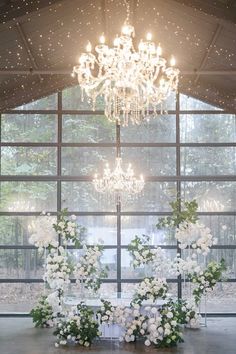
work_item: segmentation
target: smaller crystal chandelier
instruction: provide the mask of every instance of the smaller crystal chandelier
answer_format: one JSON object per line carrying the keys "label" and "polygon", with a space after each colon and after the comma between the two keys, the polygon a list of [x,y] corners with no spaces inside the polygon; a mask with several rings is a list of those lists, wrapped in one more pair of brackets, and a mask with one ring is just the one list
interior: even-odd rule
{"label": "smaller crystal chandelier", "polygon": [[97,97],[100,95],[104,98],[105,106],[105,116],[112,121],[119,121],[121,125],[127,126],[129,121],[133,124],[140,124],[145,117],[149,117],[152,113],[156,114],[158,106],[162,108],[162,103],[166,101],[172,91],[176,92],[178,87],[179,71],[175,66],[175,60],[173,56],[170,60],[169,66],[166,59],[162,57],[162,48],[153,42],[151,33],[147,33],[145,41],[141,40],[136,51],[133,42],[134,32],[134,27],[129,23],[130,11],[129,1],[125,1],[127,12],[127,16],[121,34],[114,39],[113,47],[109,47],[106,43],[104,34],[100,38],[100,44],[95,46],[96,55],[92,53],[92,44],[88,42],[85,53],[80,56],[78,65],[74,66],[72,76],[77,77],[82,91],[82,100],[84,91],[90,100],[92,100],[94,110]]}
{"label": "smaller crystal chandelier", "polygon": [[108,163],[106,164],[103,175],[101,179],[96,173],[93,180],[93,184],[97,192],[102,193],[114,194],[119,196],[128,197],[132,195],[136,195],[140,194],[144,187],[145,183],[144,179],[142,175],[140,175],[140,178],[136,178],[133,170],[131,165],[129,163],[126,171],[122,169],[122,160],[120,156],[120,126],[117,121],[116,127],[117,137],[118,144],[117,142],[117,153],[114,171],[111,171]]}

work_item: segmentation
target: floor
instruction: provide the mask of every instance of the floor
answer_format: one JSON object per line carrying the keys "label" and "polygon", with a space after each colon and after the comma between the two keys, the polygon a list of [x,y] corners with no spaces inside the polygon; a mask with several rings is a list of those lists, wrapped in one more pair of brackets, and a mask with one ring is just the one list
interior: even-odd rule
{"label": "floor", "polygon": [[0,354],[73,354],[77,353],[94,354],[106,354],[115,353],[119,354],[142,353],[153,353],[164,354],[168,353],[185,354],[236,354],[236,318],[212,318],[208,319],[208,328],[203,327],[199,330],[186,330],[184,335],[185,343],[181,343],[178,347],[169,349],[157,349],[149,347],[145,347],[142,343],[120,343],[116,341],[99,341],[90,348],[88,350],[78,346],[55,348],[54,344],[55,340],[51,329],[34,329],[30,318],[0,318]]}

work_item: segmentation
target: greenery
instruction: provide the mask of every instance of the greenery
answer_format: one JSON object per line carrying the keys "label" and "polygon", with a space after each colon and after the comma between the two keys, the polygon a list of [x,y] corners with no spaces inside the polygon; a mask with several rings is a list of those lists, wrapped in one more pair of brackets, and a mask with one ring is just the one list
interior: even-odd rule
{"label": "greenery", "polygon": [[189,223],[194,223],[198,220],[197,211],[198,205],[195,199],[189,202],[187,201],[183,201],[179,198],[173,202],[169,202],[172,209],[172,215],[164,218],[161,218],[156,226],[158,227],[156,228],[169,228],[178,227],[180,223],[184,222]]}
{"label": "greenery", "polygon": [[189,275],[190,280],[196,285],[196,287],[193,291],[193,293],[196,304],[199,304],[201,299],[202,295],[206,295],[211,289],[212,291],[217,282],[221,281],[223,276],[223,272],[227,269],[224,259],[220,259],[222,260],[218,263],[214,261],[210,262],[207,266],[205,270],[199,273],[194,273]]}
{"label": "greenery", "polygon": [[47,301],[47,297],[45,296],[41,296],[38,301],[37,305],[31,310],[30,314],[35,325],[35,327],[49,327],[52,325],[53,315],[53,311],[52,307]]}

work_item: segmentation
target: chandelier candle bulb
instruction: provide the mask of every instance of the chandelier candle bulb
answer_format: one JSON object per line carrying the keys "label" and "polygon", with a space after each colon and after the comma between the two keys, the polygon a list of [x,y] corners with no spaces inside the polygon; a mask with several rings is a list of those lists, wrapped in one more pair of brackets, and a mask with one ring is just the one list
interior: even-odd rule
{"label": "chandelier candle bulb", "polygon": [[170,64],[172,67],[176,65],[176,62],[175,57],[172,56],[170,60]]}
{"label": "chandelier candle bulb", "polygon": [[160,45],[160,43],[157,48],[157,55],[160,56],[162,55],[162,49]]}
{"label": "chandelier candle bulb", "polygon": [[86,45],[86,50],[89,54],[92,50],[92,47],[91,42],[88,42],[87,47]]}
{"label": "chandelier candle bulb", "polygon": [[146,36],[146,39],[149,41],[153,40],[152,39],[152,35],[149,31]]}
{"label": "chandelier candle bulb", "polygon": [[105,44],[105,36],[102,34],[99,39],[101,44]]}

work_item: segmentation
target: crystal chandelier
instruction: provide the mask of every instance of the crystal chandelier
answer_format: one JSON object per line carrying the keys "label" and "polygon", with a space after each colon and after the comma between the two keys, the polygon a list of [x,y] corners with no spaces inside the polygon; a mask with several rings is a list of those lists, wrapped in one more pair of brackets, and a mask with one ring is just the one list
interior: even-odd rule
{"label": "crystal chandelier", "polygon": [[117,121],[124,126],[128,125],[129,121],[133,124],[140,124],[144,118],[150,116],[151,113],[157,114],[157,108],[160,107],[162,112],[162,104],[168,97],[172,91],[177,91],[178,85],[179,71],[175,66],[175,60],[172,56],[169,63],[162,56],[162,49],[159,44],[157,47],[152,40],[152,33],[147,33],[146,40],[141,40],[136,51],[133,44],[134,28],[129,22],[130,14],[130,8],[129,4],[126,0],[127,16],[120,35],[114,39],[113,47],[110,47],[106,44],[104,34],[100,38],[100,44],[95,46],[96,55],[92,53],[92,44],[88,42],[85,53],[80,56],[78,65],[74,66],[72,76],[77,77],[82,91],[82,100],[83,98],[83,91],[92,102],[94,110],[97,97],[103,96],[105,104],[105,116],[112,121]]}
{"label": "crystal chandelier", "polygon": [[122,160],[120,156],[120,126],[117,121],[116,127],[117,133],[117,142],[118,140],[117,149],[117,154],[116,158],[114,171],[111,171],[108,163],[106,164],[103,175],[101,179],[96,173],[93,180],[93,184],[97,192],[102,193],[114,194],[119,195],[127,196],[134,195],[138,195],[143,190],[145,183],[144,179],[142,175],[140,175],[140,178],[136,178],[133,170],[131,164],[128,164],[127,171],[123,170],[122,165]]}

